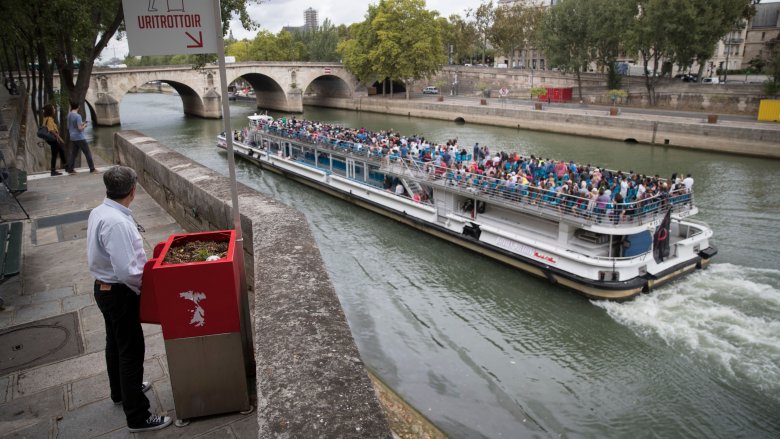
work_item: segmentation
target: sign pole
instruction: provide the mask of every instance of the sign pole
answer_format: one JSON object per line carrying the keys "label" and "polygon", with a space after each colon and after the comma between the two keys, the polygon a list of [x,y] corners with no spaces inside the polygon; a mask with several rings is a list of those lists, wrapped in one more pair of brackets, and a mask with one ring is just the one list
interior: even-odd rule
{"label": "sign pole", "polygon": [[220,0],[213,0],[214,15],[215,19],[217,43],[217,57],[220,80],[220,91],[227,152],[229,169],[229,176],[231,183],[231,190],[232,208],[234,227],[236,231],[237,241],[243,242],[238,201],[233,140],[233,135],[231,127],[228,93],[228,87],[226,75],[224,44],[222,33],[222,25],[220,5]]}
{"label": "sign pole", "polygon": [[217,57],[220,80],[220,91],[228,161],[231,191],[233,222],[236,234],[236,253],[234,257],[237,261],[239,272],[240,292],[239,290],[241,328],[243,333],[242,342],[245,355],[245,369],[247,376],[255,376],[253,337],[251,331],[251,318],[249,313],[248,294],[246,280],[244,256],[244,247],[238,199],[233,142],[233,135],[231,127],[227,80],[225,64],[225,55],[220,4],[219,0],[212,0],[217,42]]}

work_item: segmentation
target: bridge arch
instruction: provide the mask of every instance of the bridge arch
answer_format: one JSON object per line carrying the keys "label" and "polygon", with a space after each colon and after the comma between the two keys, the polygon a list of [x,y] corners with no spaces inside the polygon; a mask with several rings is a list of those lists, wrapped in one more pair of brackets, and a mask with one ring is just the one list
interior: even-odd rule
{"label": "bridge arch", "polygon": [[230,84],[234,82],[238,79],[242,79],[248,82],[254,90],[256,97],[256,104],[257,108],[272,109],[284,111],[295,111],[295,109],[290,110],[289,105],[290,103],[287,94],[280,83],[270,76],[261,73],[249,72],[236,76],[227,82]]}
{"label": "bridge arch", "polygon": [[320,75],[312,79],[306,84],[302,86],[303,94],[307,99],[332,98],[352,98],[354,95],[354,91],[344,79],[336,75]]}

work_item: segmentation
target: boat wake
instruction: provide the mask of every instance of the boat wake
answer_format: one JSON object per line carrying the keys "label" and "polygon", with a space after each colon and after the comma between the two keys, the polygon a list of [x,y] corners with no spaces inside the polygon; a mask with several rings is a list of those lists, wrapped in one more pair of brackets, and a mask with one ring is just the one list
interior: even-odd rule
{"label": "boat wake", "polygon": [[605,309],[612,318],[646,336],[658,336],[668,345],[686,355],[690,355],[692,361],[714,371],[716,375],[728,382],[749,386],[775,400],[780,400],[780,270],[745,267],[726,263],[712,265],[707,269],[627,303],[597,302],[593,304]]}

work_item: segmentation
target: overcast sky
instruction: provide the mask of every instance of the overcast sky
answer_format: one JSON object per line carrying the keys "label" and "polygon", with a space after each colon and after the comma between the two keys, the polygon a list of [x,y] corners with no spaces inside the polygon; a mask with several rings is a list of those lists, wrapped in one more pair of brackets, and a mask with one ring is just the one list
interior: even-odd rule
{"label": "overcast sky", "polygon": [[[313,0],[264,0],[260,5],[253,5],[249,7],[249,12],[252,19],[259,24],[262,29],[266,29],[275,34],[279,32],[283,26],[302,26],[304,22],[303,11],[310,7],[318,11],[318,18],[320,25],[326,18],[336,25],[343,24],[347,25],[363,20],[369,5],[377,0],[327,0],[318,2]],[[447,17],[452,14],[458,14],[463,16],[466,9],[479,7],[480,0],[426,0],[427,9],[438,11],[441,16]],[[125,38],[119,41],[112,39],[107,48],[103,53],[103,59],[109,59],[113,57],[123,58],[128,54],[127,42]],[[230,23],[234,38],[241,39],[252,39],[257,32],[243,29],[239,21],[235,20]],[[762,3],[772,3],[780,0],[763,0]]]}
{"label": "overcast sky", "polygon": [[[264,0],[263,4],[250,6],[249,10],[251,18],[260,23],[261,27],[275,33],[279,32],[283,26],[302,26],[304,22],[303,11],[310,7],[317,10],[320,24],[327,18],[334,24],[349,24],[363,20],[367,11],[369,4],[377,2],[370,0],[331,0],[318,2],[311,0]],[[426,0],[428,10],[435,10],[446,17],[454,13],[463,15],[463,11],[468,8],[475,8],[481,3],[477,0]],[[255,34],[242,29],[240,24],[237,20],[231,23],[231,28],[235,37],[239,39],[250,38]]]}
{"label": "overcast sky", "polygon": [[[262,4],[249,6],[249,13],[252,19],[259,24],[261,28],[276,34],[285,26],[302,26],[304,22],[303,11],[310,7],[318,11],[318,18],[320,25],[326,18],[336,25],[343,24],[347,25],[363,20],[369,5],[377,0],[328,0],[319,2],[312,0],[263,0]],[[475,8],[480,4],[479,0],[426,0],[427,9],[438,11],[441,16],[447,17],[452,14],[464,15],[464,10],[468,8]],[[120,41],[113,39],[103,53],[102,59],[109,59],[113,57],[124,58],[128,52],[126,38]],[[234,20],[230,23],[234,38],[241,39],[252,39],[257,31],[244,30],[238,20]]]}

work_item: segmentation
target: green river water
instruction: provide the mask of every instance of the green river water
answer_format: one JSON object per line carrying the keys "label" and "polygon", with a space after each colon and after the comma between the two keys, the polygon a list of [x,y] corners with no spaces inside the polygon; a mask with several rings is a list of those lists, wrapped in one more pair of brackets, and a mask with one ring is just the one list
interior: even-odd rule
{"label": "green river water", "polygon": [[[780,161],[701,152],[501,128],[307,107],[302,117],[376,129],[392,128],[404,134],[420,134],[437,141],[456,138],[469,149],[477,141],[495,151],[502,149],[667,176],[674,172],[693,173],[698,218],[713,227],[719,253],[711,267],[627,303],[598,303],[319,192],[237,159],[237,176],[241,182],[297,208],[307,216],[365,363],[398,393],[450,436],[460,438],[566,437],[571,438],[780,438],[780,185]],[[142,131],[185,155],[226,175],[226,154],[215,147],[215,136],[223,130],[221,121],[185,117],[179,97],[159,94],[128,94],[121,103],[122,128]],[[231,105],[233,128],[242,128],[255,107],[246,102]],[[92,134],[93,149],[109,145],[115,128],[96,128]]]}

